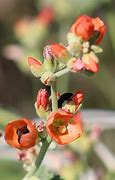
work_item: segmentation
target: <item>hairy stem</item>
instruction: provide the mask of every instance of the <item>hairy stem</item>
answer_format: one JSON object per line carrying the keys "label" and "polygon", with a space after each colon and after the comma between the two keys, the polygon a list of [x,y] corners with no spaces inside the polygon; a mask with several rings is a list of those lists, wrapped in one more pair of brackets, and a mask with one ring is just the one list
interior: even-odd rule
{"label": "hairy stem", "polygon": [[57,111],[58,107],[57,98],[56,92],[57,94],[56,87],[56,81],[51,87],[51,92],[52,106],[52,111]]}
{"label": "hairy stem", "polygon": [[70,70],[69,68],[65,68],[55,73],[55,75],[57,78],[71,71]]}
{"label": "hairy stem", "polygon": [[[44,158],[49,146],[50,146],[50,145],[52,141],[51,138],[50,140],[48,136],[43,142],[38,156],[36,162],[35,166],[36,164],[36,170],[34,170],[34,173],[32,169],[32,173],[29,174],[32,174],[30,175],[35,174],[36,176],[39,175],[39,168]],[[52,111],[57,111],[58,110],[58,106],[56,92],[57,94],[56,87],[56,81],[51,87],[51,92],[52,106]]]}

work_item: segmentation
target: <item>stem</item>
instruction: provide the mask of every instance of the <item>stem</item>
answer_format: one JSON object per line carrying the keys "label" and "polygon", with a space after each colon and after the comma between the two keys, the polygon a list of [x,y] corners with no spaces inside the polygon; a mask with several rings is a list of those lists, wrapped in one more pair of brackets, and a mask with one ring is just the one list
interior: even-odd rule
{"label": "stem", "polygon": [[51,142],[51,140],[47,141],[49,140],[45,139],[40,150],[37,160],[36,159],[36,164],[37,170],[35,174],[38,174],[39,168],[43,160],[49,146]]}
{"label": "stem", "polygon": [[[36,173],[34,169],[33,175],[35,173],[35,175],[39,175],[39,168],[41,164],[48,149],[48,148],[50,145],[52,141],[51,138],[50,140],[48,136],[44,141],[40,150],[38,157],[36,161],[36,165],[35,163],[37,169],[36,171]],[[51,87],[51,91],[52,105],[52,111],[56,111],[58,108],[57,98],[56,93],[56,81]]]}
{"label": "stem", "polygon": [[54,82],[54,83],[51,87],[51,92],[52,106],[52,111],[57,111],[58,107],[57,99],[56,92],[57,94],[56,87],[56,82]]}
{"label": "stem", "polygon": [[60,71],[55,73],[55,75],[57,78],[71,71],[70,70],[69,68],[64,68],[64,69]]}

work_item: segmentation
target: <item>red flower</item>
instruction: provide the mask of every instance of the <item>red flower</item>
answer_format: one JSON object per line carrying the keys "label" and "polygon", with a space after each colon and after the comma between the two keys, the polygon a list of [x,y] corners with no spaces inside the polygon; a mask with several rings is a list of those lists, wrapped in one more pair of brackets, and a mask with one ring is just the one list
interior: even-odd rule
{"label": "red flower", "polygon": [[21,150],[29,148],[35,145],[37,137],[37,131],[35,127],[30,120],[26,119],[18,119],[20,120],[13,121],[7,124],[6,128],[5,129],[5,139],[7,143],[11,146],[12,146]]}
{"label": "red flower", "polygon": [[37,17],[38,21],[44,23],[44,24],[48,24],[51,23],[54,18],[54,12],[52,8],[46,7],[42,9]]}
{"label": "red flower", "polygon": [[100,43],[102,39],[105,34],[106,30],[106,28],[103,22],[100,18],[96,17],[98,18],[92,18],[86,15],[82,15],[84,16],[80,16],[75,22],[72,26],[71,28],[71,32],[78,36],[81,36],[84,41],[87,41],[96,34],[94,33],[97,32],[99,33],[95,43],[98,44]]}
{"label": "red flower", "polygon": [[86,41],[90,39],[92,35],[94,30],[94,26],[92,22],[92,18],[88,16],[84,15],[82,16],[80,16],[75,22],[72,26],[71,28],[71,32],[78,36],[81,36],[84,41]]}
{"label": "red flower", "polygon": [[37,107],[40,108],[40,105],[45,111],[47,109],[49,102],[49,97],[48,92],[44,89],[40,89],[38,92],[36,103]]}
{"label": "red flower", "polygon": [[56,43],[55,43],[50,46],[51,50],[55,57],[60,59],[61,58],[66,58],[67,56],[67,51],[66,47],[60,44]]}
{"label": "red flower", "polygon": [[94,31],[97,31],[99,34],[96,40],[96,44],[99,44],[103,38],[106,32],[106,27],[101,19],[97,17],[98,18],[93,18],[92,21],[94,25]]}
{"label": "red flower", "polygon": [[78,91],[73,95],[72,100],[75,104],[76,105],[78,105],[82,103],[84,96],[82,91]]}
{"label": "red flower", "polygon": [[55,141],[59,144],[67,144],[73,141],[78,138],[82,135],[82,127],[80,114],[74,115],[65,111],[60,109],[56,112],[52,112],[49,116],[46,125],[46,129],[48,133],[54,141]]}

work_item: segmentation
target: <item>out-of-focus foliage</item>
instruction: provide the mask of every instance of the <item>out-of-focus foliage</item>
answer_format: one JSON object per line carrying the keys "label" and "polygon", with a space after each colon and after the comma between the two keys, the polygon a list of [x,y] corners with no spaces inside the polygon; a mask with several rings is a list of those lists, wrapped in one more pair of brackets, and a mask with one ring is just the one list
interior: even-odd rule
{"label": "out-of-focus foliage", "polygon": [[12,180],[20,180],[24,175],[24,174],[23,170],[21,166],[18,162],[13,161],[9,161],[5,160],[7,161],[1,160],[0,161],[0,178],[2,179],[9,180],[7,179]]}
{"label": "out-of-focus foliage", "polygon": [[0,128],[4,128],[4,127],[8,122],[12,120],[17,119],[20,117],[14,113],[11,112],[3,109],[0,109]]}

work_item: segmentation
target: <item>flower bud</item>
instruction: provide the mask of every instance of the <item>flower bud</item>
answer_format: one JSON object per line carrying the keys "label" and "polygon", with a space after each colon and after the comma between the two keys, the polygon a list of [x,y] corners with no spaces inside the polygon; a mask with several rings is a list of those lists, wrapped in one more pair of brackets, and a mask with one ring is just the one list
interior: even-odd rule
{"label": "flower bud", "polygon": [[40,77],[43,73],[44,70],[43,65],[44,64],[40,63],[42,62],[32,57],[28,57],[28,62],[30,69],[32,73],[35,77]]}
{"label": "flower bud", "polygon": [[67,37],[68,43],[68,47],[67,48],[70,53],[71,54],[76,57],[77,57],[81,54],[82,50],[82,41],[81,37],[77,36],[76,35],[72,33],[68,33]]}
{"label": "flower bud", "polygon": [[56,78],[54,74],[55,73],[49,72],[45,72],[41,77],[41,79],[42,83],[48,86],[52,85],[55,81],[55,77]]}
{"label": "flower bud", "polygon": [[44,89],[40,89],[38,92],[36,103],[38,108],[40,108],[40,106],[43,107],[44,110],[46,110],[48,106],[49,102],[49,97],[48,92]]}
{"label": "flower bud", "polygon": [[40,118],[46,118],[46,117],[48,114],[49,100],[49,96],[48,92],[44,89],[40,89],[38,92],[37,99],[35,103],[35,106],[36,112]]}
{"label": "flower bud", "polygon": [[85,53],[82,57],[82,60],[86,69],[87,70],[92,72],[95,73],[98,71],[98,62],[99,60],[95,54],[91,51],[90,53],[86,54]]}
{"label": "flower bud", "polygon": [[94,44],[94,43],[99,44],[103,38],[106,32],[106,28],[103,22],[100,18],[96,17],[98,18],[92,18],[86,15],[82,15],[84,16],[80,16],[75,22],[72,26],[70,31],[77,36],[81,37],[83,41],[89,41],[90,39],[94,41],[91,42]]}
{"label": "flower bud", "polygon": [[82,15],[84,16],[80,16],[75,22],[72,26],[71,28],[71,32],[76,35],[82,37],[83,40],[86,41],[90,39],[94,31],[94,26],[92,20],[92,18],[86,15]]}
{"label": "flower bud", "polygon": [[49,45],[48,45],[44,48],[43,55],[45,59],[44,62],[44,66],[46,70],[51,72],[55,72],[57,67],[58,62],[56,61],[55,56],[51,50],[51,46]]}
{"label": "flower bud", "polygon": [[55,58],[59,60],[60,62],[65,63],[66,63],[69,58],[69,53],[66,48],[66,47],[60,44],[56,43],[54,44],[53,44],[49,47],[51,47],[52,54],[53,53]]}

